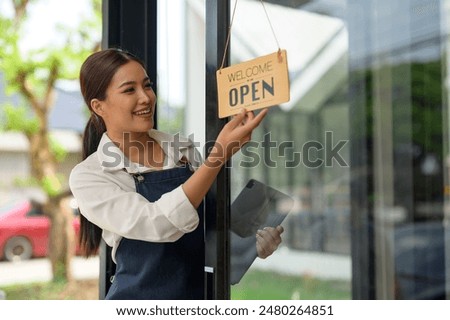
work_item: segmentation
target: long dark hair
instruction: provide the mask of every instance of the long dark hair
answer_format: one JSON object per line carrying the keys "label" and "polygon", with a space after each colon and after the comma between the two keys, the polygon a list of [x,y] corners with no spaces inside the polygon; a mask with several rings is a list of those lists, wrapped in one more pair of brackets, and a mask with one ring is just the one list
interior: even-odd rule
{"label": "long dark hair", "polygon": [[[83,143],[82,156],[84,160],[97,150],[99,143],[104,132],[106,132],[106,127],[102,118],[94,112],[91,106],[91,100],[96,99],[102,101],[106,99],[106,91],[113,77],[119,68],[130,61],[135,61],[141,64],[145,68],[144,64],[137,57],[130,53],[120,49],[106,49],[101,51],[94,53],[87,58],[81,67],[80,72],[80,88],[85,102],[91,113],[91,115],[87,123],[83,136]],[[86,257],[96,254],[101,241],[102,229],[85,218],[80,211],[80,225],[79,242],[81,250]]]}

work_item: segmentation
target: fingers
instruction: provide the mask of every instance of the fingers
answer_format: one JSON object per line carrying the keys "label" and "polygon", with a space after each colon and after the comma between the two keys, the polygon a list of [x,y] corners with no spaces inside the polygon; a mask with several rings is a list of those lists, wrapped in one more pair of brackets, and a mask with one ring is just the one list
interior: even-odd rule
{"label": "fingers", "polygon": [[256,235],[257,240],[256,245],[257,253],[259,258],[263,259],[267,258],[270,254],[268,250],[266,250],[264,246],[261,243],[261,239],[259,235]]}
{"label": "fingers", "polygon": [[252,111],[248,111],[250,112],[246,112],[246,116],[243,121],[243,125],[247,124],[248,123],[254,119],[255,117],[254,112]]}
{"label": "fingers", "polygon": [[280,225],[279,224],[276,228],[281,235],[284,231],[284,228]]}
{"label": "fingers", "polygon": [[266,109],[268,108],[264,109],[260,112],[259,113],[253,120],[254,126],[254,128],[258,126],[262,121],[267,114],[268,113],[268,109]]}
{"label": "fingers", "polygon": [[258,231],[256,238],[257,239],[256,244],[257,249],[258,257],[264,259],[271,255],[277,248],[277,246],[274,241],[271,240],[264,236],[262,231]]}
{"label": "fingers", "polygon": [[267,241],[278,246],[281,242],[281,234],[284,230],[282,226],[277,226],[276,228],[268,227],[266,227],[262,230],[258,230],[257,234],[258,233],[261,236]]}
{"label": "fingers", "polygon": [[247,112],[247,116],[245,120],[244,118],[244,125],[245,125],[251,130],[255,129],[262,121],[268,112],[268,109],[264,109],[256,115],[252,112],[254,111]]}
{"label": "fingers", "polygon": [[247,112],[245,108],[242,108],[240,112],[237,114],[233,116],[232,120],[228,122],[228,125],[233,128],[237,127],[237,126],[243,122],[246,116]]}
{"label": "fingers", "polygon": [[281,233],[285,230],[280,225],[275,228],[267,227],[262,230],[258,230],[256,236],[257,241],[256,245],[258,254],[259,257],[264,259],[269,256],[277,249],[281,242]]}
{"label": "fingers", "polygon": [[236,128],[240,125],[246,126],[251,130],[252,130],[258,126],[262,121],[268,112],[268,108],[264,109],[255,116],[253,112],[254,111],[250,111],[248,113],[245,108],[242,108],[240,112],[234,116],[232,120],[228,123],[232,128]]}
{"label": "fingers", "polygon": [[227,160],[245,144],[251,140],[252,131],[259,125],[267,113],[267,109],[263,110],[257,115],[252,112],[247,112],[243,107],[240,113],[236,114],[222,129],[217,139],[216,143],[218,143],[223,153],[224,158]]}

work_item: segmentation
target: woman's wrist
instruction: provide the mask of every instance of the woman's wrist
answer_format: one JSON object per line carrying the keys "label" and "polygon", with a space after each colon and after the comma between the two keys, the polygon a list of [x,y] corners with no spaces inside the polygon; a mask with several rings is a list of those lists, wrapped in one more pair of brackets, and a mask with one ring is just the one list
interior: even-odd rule
{"label": "woman's wrist", "polygon": [[226,161],[223,157],[212,155],[210,154],[203,163],[209,168],[218,168],[222,167],[225,163]]}
{"label": "woman's wrist", "polygon": [[225,164],[226,160],[227,160],[223,150],[220,145],[218,147],[217,143],[216,143],[209,154],[205,161],[205,165],[208,167],[213,168],[219,168]]}

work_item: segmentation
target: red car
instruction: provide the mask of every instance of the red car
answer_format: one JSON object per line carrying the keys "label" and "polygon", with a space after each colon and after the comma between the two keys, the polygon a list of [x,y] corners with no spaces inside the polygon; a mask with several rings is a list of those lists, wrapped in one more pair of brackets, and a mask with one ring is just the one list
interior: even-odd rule
{"label": "red car", "polygon": [[[48,253],[48,249],[50,225],[50,219],[42,212],[42,206],[33,201],[27,200],[15,201],[0,206],[0,261],[5,259],[9,261],[24,260],[34,257],[45,257]],[[75,215],[73,221],[73,225],[76,235],[78,235],[79,229],[79,218],[77,214],[78,210],[72,209]]]}

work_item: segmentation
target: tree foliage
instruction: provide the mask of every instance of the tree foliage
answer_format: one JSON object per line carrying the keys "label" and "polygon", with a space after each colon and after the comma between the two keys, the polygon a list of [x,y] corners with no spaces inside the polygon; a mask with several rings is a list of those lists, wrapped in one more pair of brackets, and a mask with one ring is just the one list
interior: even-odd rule
{"label": "tree foliage", "polygon": [[[18,93],[32,109],[31,115],[35,116],[41,127],[48,126],[38,115],[42,113],[48,113],[53,105],[54,95],[54,89],[57,79],[77,79],[81,62],[94,50],[99,49],[98,31],[100,27],[100,0],[93,0],[92,4],[94,15],[88,19],[81,20],[77,29],[71,29],[65,26],[59,25],[55,31],[55,36],[59,43],[52,44],[26,51],[23,48],[24,31],[29,9],[32,4],[40,1],[37,0],[12,0],[15,15],[11,17],[0,15],[0,69],[4,76],[6,84],[5,90],[7,94]],[[8,112],[5,116],[6,120],[6,127],[10,130],[16,130],[14,119],[23,114],[23,110],[17,109],[18,116],[13,114],[14,110],[8,108]],[[22,131],[20,125],[17,130]]]}
{"label": "tree foliage", "polygon": [[[7,16],[4,12],[0,13],[0,69],[5,81],[5,90],[8,95],[14,94],[20,97],[20,101],[16,106],[9,102],[2,105],[4,121],[2,125],[4,130],[24,132],[29,141],[30,154],[31,179],[47,194],[49,199],[46,212],[51,219],[50,252],[54,279],[63,279],[70,280],[70,257],[73,245],[72,214],[62,206],[63,199],[69,192],[62,176],[58,173],[56,164],[65,157],[65,148],[49,137],[48,119],[54,103],[57,80],[66,79],[72,80],[77,79],[81,64],[89,54],[100,48],[101,8],[101,0],[90,0],[93,15],[80,20],[76,28],[58,25],[55,31],[57,41],[27,50],[25,44],[27,25],[32,7],[43,0],[10,0],[13,14]],[[48,15],[43,14],[41,19],[47,19]]]}

